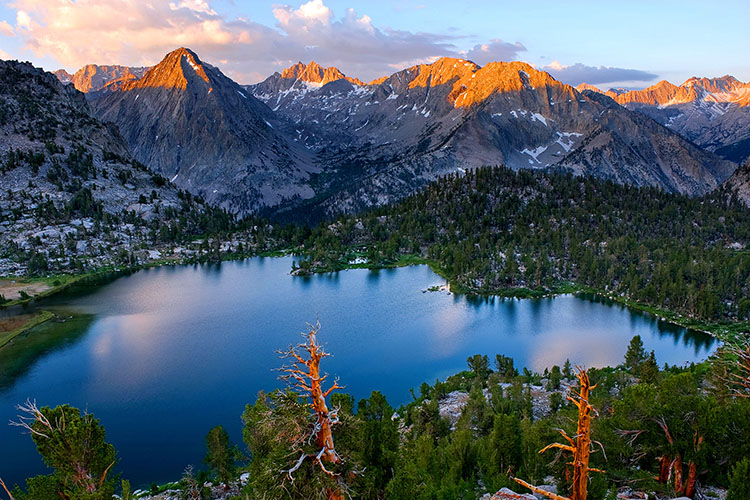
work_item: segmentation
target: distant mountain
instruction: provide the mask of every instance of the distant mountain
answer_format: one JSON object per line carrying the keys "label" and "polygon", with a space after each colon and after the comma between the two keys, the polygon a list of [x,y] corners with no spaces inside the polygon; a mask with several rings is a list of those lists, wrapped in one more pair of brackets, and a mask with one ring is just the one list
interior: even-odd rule
{"label": "distant mountain", "polygon": [[70,85],[65,85],[54,75],[27,64],[0,60],[0,228],[0,276],[77,269],[123,264],[158,257],[159,252],[148,252],[142,248],[157,248],[156,234],[187,236],[196,213],[205,218],[208,208],[196,202],[169,183],[132,159],[127,146],[115,125],[102,123],[94,117],[84,95]]}
{"label": "distant mountain", "polygon": [[148,69],[147,67],[130,67],[115,65],[97,65],[91,64],[85,66],[78,70],[75,74],[71,75],[62,69],[53,72],[63,84],[72,83],[76,89],[84,93],[100,91],[106,87],[114,88],[127,81],[134,80],[142,77]]}
{"label": "distant mountain", "polygon": [[334,67],[323,68],[314,61],[312,61],[306,65],[300,62],[284,70],[280,73],[276,72],[261,83],[256,85],[251,86],[254,93],[270,96],[277,96],[284,92],[287,92],[291,90],[302,91],[313,88],[318,88],[329,83],[340,80],[344,80],[357,85],[364,85],[363,81],[345,76],[341,71]]}
{"label": "distant mountain", "polygon": [[147,71],[143,77],[123,83],[120,87],[105,93],[89,94],[89,99],[98,117],[117,124],[136,159],[172,180],[177,185],[237,213],[248,213],[287,201],[312,197],[314,192],[310,185],[310,174],[318,170],[309,151],[284,135],[282,121],[266,106],[216,68],[203,62],[190,49],[180,48],[166,55],[161,62]]}
{"label": "distant mountain", "polygon": [[586,90],[589,90],[600,93],[604,93],[602,90],[595,86],[586,83],[582,83],[575,87],[578,92],[582,92]]}
{"label": "distant mountain", "polygon": [[690,78],[679,86],[666,81],[662,81],[648,88],[620,93],[611,90],[604,92],[594,88],[590,89],[603,93],[629,109],[642,112],[704,148],[733,161],[741,163],[750,155],[750,83],[744,83],[731,76],[727,75],[719,78]]}
{"label": "distant mountain", "polygon": [[441,174],[486,165],[504,164],[514,168],[556,168],[637,185],[654,185],[673,192],[701,194],[711,190],[730,175],[737,165],[723,161],[640,114],[633,113],[597,93],[581,92],[524,63],[491,63],[483,67],[466,60],[443,58],[431,64],[414,66],[364,86],[341,78],[322,85],[297,84],[280,86],[278,74],[247,88],[290,123],[287,132],[318,153],[320,162],[330,168],[318,191],[329,195],[316,198],[317,209],[329,215],[393,201],[420,188]]}

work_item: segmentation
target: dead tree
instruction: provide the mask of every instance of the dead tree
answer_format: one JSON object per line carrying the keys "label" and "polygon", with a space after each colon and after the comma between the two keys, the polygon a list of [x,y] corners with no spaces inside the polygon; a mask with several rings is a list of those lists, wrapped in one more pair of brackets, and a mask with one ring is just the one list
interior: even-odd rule
{"label": "dead tree", "polygon": [[[342,389],[337,377],[328,389],[323,390],[323,383],[327,378],[329,374],[320,375],[320,359],[330,356],[318,341],[317,336],[320,326],[319,322],[314,325],[308,325],[310,331],[301,333],[305,341],[290,347],[285,351],[278,352],[281,357],[292,360],[291,365],[285,365],[279,370],[283,373],[280,378],[287,381],[291,387],[300,391],[301,395],[310,398],[310,404],[315,420],[309,440],[314,440],[319,450],[315,453],[303,453],[291,468],[283,471],[293,481],[293,474],[307,458],[317,464],[324,473],[338,480],[342,484],[340,475],[328,469],[325,464],[339,464],[341,460],[335,449],[332,431],[332,426],[339,422],[336,409],[329,409],[325,399],[336,389]],[[338,500],[343,498],[342,491],[328,490],[328,498],[332,500]]]}
{"label": "dead tree", "polygon": [[[673,458],[665,454],[660,459],[660,472],[657,481],[663,484],[668,484],[672,479],[674,482],[674,490],[676,494],[691,498],[695,497],[697,474],[697,466],[694,460],[688,460],[688,475],[683,480],[683,462],[681,453],[676,453]],[[661,417],[654,420],[664,433],[670,447],[674,446],[674,440],[671,434],[664,418]],[[696,432],[694,436],[693,446],[696,453],[700,450],[704,442],[704,437]]]}
{"label": "dead tree", "polygon": [[543,453],[550,449],[555,448],[573,453],[572,461],[568,464],[573,466],[573,481],[571,497],[564,497],[541,489],[517,478],[512,478],[518,483],[528,488],[534,492],[555,500],[587,500],[588,476],[589,471],[600,472],[605,472],[598,469],[588,467],[589,459],[593,449],[593,443],[598,444],[603,451],[602,444],[591,440],[590,435],[591,418],[598,413],[589,402],[589,393],[597,386],[591,384],[586,370],[576,366],[576,375],[580,385],[578,394],[574,397],[568,396],[569,400],[579,409],[576,435],[571,439],[563,429],[558,430],[569,444],[553,443],[544,448],[538,453]]}
{"label": "dead tree", "polygon": [[739,397],[750,397],[750,337],[746,336],[742,336],[735,342],[727,342],[719,351],[719,367],[724,371],[719,376],[720,381],[724,383],[732,395]]}
{"label": "dead tree", "polygon": [[1,477],[0,480],[0,486],[4,489],[10,500],[14,500],[14,498],[10,491],[8,489]]}

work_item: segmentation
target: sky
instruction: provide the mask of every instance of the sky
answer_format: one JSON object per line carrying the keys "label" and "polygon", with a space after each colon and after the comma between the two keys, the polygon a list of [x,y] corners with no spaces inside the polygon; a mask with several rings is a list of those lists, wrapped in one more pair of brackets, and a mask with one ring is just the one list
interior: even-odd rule
{"label": "sky", "polygon": [[719,7],[711,2],[662,0],[610,2],[588,0],[548,1],[475,0],[471,2],[414,0],[304,0],[287,4],[260,0],[0,0],[0,59],[27,60],[50,71],[63,68],[72,73],[87,63],[149,66],[158,63],[167,52],[184,45],[241,84],[254,83],[299,61],[337,67],[347,75],[369,81],[419,63],[428,63],[444,56],[465,58],[482,65],[492,61],[522,60],[573,86],[585,82],[606,89],[612,87],[642,88],[664,79],[678,84],[693,76],[715,77],[730,74],[743,81],[750,81],[750,60],[744,54],[750,45],[750,0],[724,0]]}

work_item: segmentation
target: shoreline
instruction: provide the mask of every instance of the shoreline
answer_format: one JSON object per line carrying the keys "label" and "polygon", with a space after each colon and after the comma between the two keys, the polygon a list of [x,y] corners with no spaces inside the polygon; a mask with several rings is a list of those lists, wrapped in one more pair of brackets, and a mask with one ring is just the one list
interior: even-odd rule
{"label": "shoreline", "polygon": [[[549,289],[531,289],[522,287],[481,291],[464,287],[451,282],[447,274],[436,262],[415,255],[403,255],[394,261],[373,266],[365,262],[348,263],[340,268],[322,267],[307,269],[293,268],[289,274],[294,277],[331,273],[353,269],[365,269],[373,271],[418,265],[426,265],[437,275],[445,280],[447,284],[437,286],[442,291],[444,287],[449,293],[471,297],[495,297],[519,299],[537,299],[554,297],[567,294],[578,295],[591,295],[650,316],[657,320],[679,327],[709,335],[720,341],[729,341],[740,335],[750,332],[750,321],[728,322],[707,322],[684,316],[679,313],[622,297],[588,286],[580,285],[574,282],[563,282]],[[13,300],[0,305],[0,309],[16,306],[27,306],[34,301],[39,301],[58,294],[73,286],[104,280],[109,281],[141,270],[167,266],[197,264],[217,261],[202,260],[160,259],[129,267],[108,267],[79,274],[65,274],[46,277],[1,277],[0,279],[19,280],[30,282],[37,281],[63,281],[38,294],[22,299]],[[227,261],[238,261],[255,257],[267,257],[271,258],[297,255],[289,248],[258,253],[228,254],[222,255],[220,262]],[[8,341],[0,343],[1,349]],[[428,288],[424,292],[433,291]]]}
{"label": "shoreline", "polygon": [[687,317],[677,312],[632,300],[592,287],[571,282],[562,283],[550,289],[543,290],[524,288],[523,287],[482,291],[471,289],[452,283],[446,272],[435,262],[418,256],[400,256],[395,262],[371,266],[366,263],[347,264],[340,269],[326,268],[314,268],[302,273],[289,273],[296,276],[329,273],[352,269],[367,269],[372,270],[389,269],[414,265],[426,265],[436,274],[446,280],[449,293],[471,297],[496,297],[520,299],[532,299],[549,298],[567,294],[578,295],[592,295],[598,298],[608,300],[619,305],[649,316],[668,324],[708,335],[722,342],[731,341],[739,335],[750,333],[750,321],[726,322],[728,321],[709,322]]}

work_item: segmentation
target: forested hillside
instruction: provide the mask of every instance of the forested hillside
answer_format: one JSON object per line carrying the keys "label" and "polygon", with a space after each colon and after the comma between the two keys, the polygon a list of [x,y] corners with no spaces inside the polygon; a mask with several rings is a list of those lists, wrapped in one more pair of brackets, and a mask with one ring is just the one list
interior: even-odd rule
{"label": "forested hillside", "polygon": [[382,208],[360,217],[345,217],[317,227],[305,241],[302,249],[310,255],[299,262],[300,272],[341,269],[357,259],[371,267],[393,264],[412,255],[430,261],[449,278],[455,290],[484,294],[544,293],[566,289],[574,285],[673,311],[702,320],[738,320],[750,318],[750,212],[736,200],[718,196],[698,198],[666,193],[654,188],[636,188],[598,180],[567,175],[487,167],[441,178],[423,191],[391,206]]}

